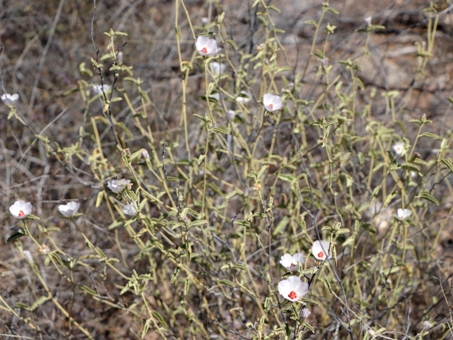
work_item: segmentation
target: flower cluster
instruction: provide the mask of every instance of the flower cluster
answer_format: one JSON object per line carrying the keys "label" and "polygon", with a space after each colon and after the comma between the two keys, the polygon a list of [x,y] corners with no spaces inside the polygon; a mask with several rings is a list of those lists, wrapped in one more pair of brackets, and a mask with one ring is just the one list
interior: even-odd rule
{"label": "flower cluster", "polygon": [[[279,293],[286,299],[292,302],[300,301],[308,292],[309,288],[309,284],[303,281],[297,276],[292,275],[279,282],[278,289]],[[322,261],[329,260],[332,256],[332,246],[330,242],[324,241],[314,241],[312,248],[312,255],[318,260]],[[280,264],[288,270],[292,272],[298,270],[300,266],[306,262],[303,253],[297,253],[293,255],[286,254],[281,257]],[[307,310],[304,311],[305,319],[311,313]]]}
{"label": "flower cluster", "polygon": [[[12,216],[19,219],[24,219],[31,214],[32,210],[32,205],[30,202],[26,202],[22,200],[17,200],[14,204],[9,207],[9,210]],[[58,210],[63,216],[67,217],[71,217],[75,215],[80,207],[80,203],[72,201],[64,205],[59,205]]]}

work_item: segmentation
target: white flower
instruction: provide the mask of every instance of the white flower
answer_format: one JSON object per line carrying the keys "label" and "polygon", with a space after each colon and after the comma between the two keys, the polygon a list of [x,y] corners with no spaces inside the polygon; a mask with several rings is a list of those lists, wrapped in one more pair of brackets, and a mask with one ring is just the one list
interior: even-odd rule
{"label": "white flower", "polygon": [[251,96],[250,93],[243,91],[242,90],[238,96],[237,95],[236,102],[239,103],[245,104],[247,103],[251,100]]}
{"label": "white flower", "polygon": [[144,160],[145,158],[145,160],[150,158],[150,156],[147,150],[145,148],[142,152],[142,156]]}
{"label": "white flower", "polygon": [[28,202],[26,202],[22,200],[17,200],[13,205],[9,207],[10,212],[13,216],[14,217],[19,219],[23,219],[29,215],[32,211],[32,204]]}
{"label": "white flower", "polygon": [[210,66],[211,70],[214,75],[218,75],[222,74],[225,70],[226,66],[224,63],[212,62],[211,61]]}
{"label": "white flower", "polygon": [[282,98],[279,96],[271,94],[268,93],[263,96],[263,103],[267,111],[274,112],[272,111],[280,110],[282,107]]}
{"label": "white flower", "polygon": [[[316,240],[313,244],[312,249],[312,253],[315,258],[319,260],[324,260],[328,259],[332,257],[332,249],[330,242]],[[326,253],[328,253],[327,257]]]}
{"label": "white flower", "polygon": [[289,276],[288,278],[279,282],[278,287],[279,292],[284,298],[289,300],[293,302],[300,300],[303,296],[307,294],[309,286],[307,282],[302,282],[300,278],[296,276]]}
{"label": "white flower", "polygon": [[371,26],[372,16],[367,16],[369,17],[364,18],[364,20],[367,25],[367,26]]}
{"label": "white flower", "polygon": [[6,103],[4,104],[11,105],[19,99],[19,95],[17,93],[11,94],[6,93],[1,96],[2,101]]}
{"label": "white flower", "polygon": [[31,264],[35,263],[34,262],[33,258],[30,251],[28,250],[23,250],[23,254],[27,261]]}
{"label": "white flower", "polygon": [[119,180],[112,180],[108,181],[107,186],[110,190],[117,194],[121,192],[130,182],[131,181],[126,179],[123,179]]}
{"label": "white flower", "polygon": [[323,68],[327,68],[328,64],[328,59],[321,59],[319,60]]}
{"label": "white flower", "polygon": [[213,93],[208,96],[210,98],[214,99],[219,102],[220,100],[220,93],[216,92],[218,93]]}
{"label": "white flower", "polygon": [[80,203],[73,201],[71,201],[64,205],[59,205],[58,207],[58,211],[63,215],[67,217],[71,217],[75,215],[77,212],[80,206]]}
{"label": "white flower", "polygon": [[307,318],[308,318],[311,313],[311,311],[307,308],[303,308],[301,312],[301,317],[306,319]]}
{"label": "white flower", "polygon": [[50,251],[50,247],[46,244],[42,244],[39,249],[40,253],[44,254],[42,255],[47,255]]}
{"label": "white flower", "polygon": [[288,254],[286,254],[281,257],[280,264],[290,271],[294,271],[298,269],[299,267],[299,263],[304,263],[305,261],[304,257],[302,253],[297,253],[292,256]]}
{"label": "white flower", "polygon": [[101,94],[104,92],[102,91],[107,92],[111,90],[111,86],[109,85],[104,84],[103,86],[101,85],[93,85],[92,90],[94,94]]}
{"label": "white flower", "polygon": [[408,209],[397,209],[397,213],[396,217],[401,221],[406,219],[411,216],[412,212]]}
{"label": "white flower", "polygon": [[134,203],[132,203],[125,205],[122,209],[123,213],[130,216],[135,216],[137,213]]}
{"label": "white flower", "polygon": [[211,56],[215,55],[220,52],[220,50],[217,46],[217,44],[216,40],[209,38],[205,36],[199,36],[196,41],[195,45],[198,52],[202,55],[207,56]]}
{"label": "white flower", "polygon": [[399,156],[402,155],[403,151],[404,151],[404,147],[405,143],[403,142],[397,142],[399,143],[395,143],[392,147],[396,154],[397,155]]}
{"label": "white flower", "polygon": [[227,113],[227,115],[230,120],[234,120],[235,116],[236,116],[236,112],[232,110],[228,110]]}

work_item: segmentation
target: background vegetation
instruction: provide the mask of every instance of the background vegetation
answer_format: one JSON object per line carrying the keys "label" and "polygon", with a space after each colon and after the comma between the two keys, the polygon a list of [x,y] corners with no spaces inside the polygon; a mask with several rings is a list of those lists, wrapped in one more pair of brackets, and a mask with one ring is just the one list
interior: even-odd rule
{"label": "background vegetation", "polygon": [[[5,339],[419,339],[452,339],[451,231],[452,197],[452,55],[452,6],[449,1],[229,1],[59,1],[2,1],[1,41],[2,93],[19,93],[19,101],[0,105],[2,222],[0,332]],[[296,274],[311,285],[307,296],[293,304],[279,295],[277,284],[290,274],[278,263],[282,255],[305,252],[306,263]],[[199,35],[209,35],[223,48],[220,54],[209,58],[201,56],[194,47]],[[310,253],[314,240],[332,241],[334,260],[319,263]],[[18,198],[33,203],[33,216],[19,221],[7,210]],[[266,92],[283,97],[283,109],[267,113],[261,101]],[[73,200],[82,204],[77,215],[65,219],[56,207]],[[109,180],[130,179],[131,184],[117,194],[107,187]],[[409,209],[413,214],[403,222],[395,217],[398,208]],[[138,212],[135,216],[125,215],[123,207],[132,203]],[[392,146],[403,141],[404,151],[399,155]],[[216,62],[226,65],[222,73],[211,66]]]}

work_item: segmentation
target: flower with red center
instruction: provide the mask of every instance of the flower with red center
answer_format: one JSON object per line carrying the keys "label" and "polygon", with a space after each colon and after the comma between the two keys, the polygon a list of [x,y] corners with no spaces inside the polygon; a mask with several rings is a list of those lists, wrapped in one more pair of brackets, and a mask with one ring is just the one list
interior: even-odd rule
{"label": "flower with red center", "polygon": [[313,244],[312,249],[312,253],[315,258],[319,260],[323,261],[332,257],[332,248],[330,242],[316,240]]}
{"label": "flower with red center", "polygon": [[197,50],[201,55],[208,56],[212,56],[217,54],[220,52],[220,48],[217,47],[217,43],[216,40],[205,36],[199,36],[196,41],[195,45]]}
{"label": "flower with red center", "polygon": [[285,298],[293,302],[297,301],[307,294],[309,286],[308,283],[302,281],[299,277],[295,276],[289,276],[288,278],[279,282],[278,286],[278,290],[281,295]]}
{"label": "flower with red center", "polygon": [[282,108],[282,98],[279,96],[271,94],[268,93],[263,96],[263,103],[265,107],[266,110],[272,112],[279,110]]}
{"label": "flower with red center", "polygon": [[397,209],[397,216],[396,214],[397,219],[401,220],[401,221],[405,220],[411,216],[412,212],[408,209]]}
{"label": "flower with red center", "polygon": [[28,202],[26,202],[22,200],[17,200],[14,204],[10,206],[9,210],[13,217],[20,219],[23,219],[27,217],[32,211],[32,204]]}
{"label": "flower with red center", "polygon": [[405,143],[403,142],[396,142],[392,147],[396,155],[401,156],[403,154]]}
{"label": "flower with red center", "polygon": [[283,255],[280,260],[280,264],[290,271],[294,271],[298,269],[299,267],[299,263],[304,263],[305,261],[304,257],[302,253],[297,253],[292,256],[288,254]]}

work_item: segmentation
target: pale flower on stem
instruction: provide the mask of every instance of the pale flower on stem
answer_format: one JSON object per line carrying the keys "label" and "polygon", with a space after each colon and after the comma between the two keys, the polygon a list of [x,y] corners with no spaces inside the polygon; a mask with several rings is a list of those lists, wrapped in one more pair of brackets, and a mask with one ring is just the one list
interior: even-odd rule
{"label": "pale flower on stem", "polygon": [[27,261],[31,264],[35,263],[34,262],[33,258],[30,251],[28,250],[23,250],[23,254]]}
{"label": "pale flower on stem", "polygon": [[58,207],[58,211],[63,215],[67,217],[71,217],[75,215],[80,207],[80,203],[73,201],[71,201],[64,205],[59,205]]}
{"label": "pale flower on stem", "polygon": [[230,120],[234,120],[235,116],[236,116],[236,112],[232,110],[228,110],[226,115],[227,115]]}
{"label": "pale flower on stem", "polygon": [[241,91],[237,97],[236,98],[236,102],[239,103],[245,104],[249,102],[250,102],[251,98],[252,98],[251,94],[245,91]]}
{"label": "pale flower on stem", "polygon": [[19,99],[19,95],[16,93],[12,94],[6,93],[2,95],[1,98],[4,103],[8,105],[11,105]]}
{"label": "pale flower on stem", "polygon": [[309,286],[308,283],[304,282],[297,276],[289,276],[288,278],[279,282],[278,286],[278,290],[281,295],[286,299],[291,300],[289,301],[295,302],[299,300],[307,294]]}
{"label": "pale flower on stem", "polygon": [[137,209],[136,211],[135,204],[133,203],[131,203],[124,206],[123,206],[122,210],[124,214],[131,216],[135,216],[137,213]]}
{"label": "pale flower on stem", "polygon": [[280,260],[280,264],[288,270],[290,271],[294,271],[298,269],[299,267],[299,263],[304,263],[305,261],[304,257],[302,253],[297,253],[293,255],[287,254],[283,255]]}
{"label": "pale flower on stem", "polygon": [[301,317],[306,319],[307,318],[310,316],[311,312],[308,308],[303,308],[301,312]]}
{"label": "pale flower on stem", "polygon": [[198,52],[200,54],[204,56],[212,56],[217,54],[220,52],[220,48],[218,48],[216,40],[205,36],[199,36],[196,41],[195,45]]}
{"label": "pale flower on stem", "polygon": [[42,244],[39,248],[39,252],[44,255],[46,255],[50,253],[50,247],[46,244]]}
{"label": "pale flower on stem", "polygon": [[93,85],[92,90],[94,94],[99,95],[97,94],[101,94],[104,92],[102,91],[107,92],[111,90],[111,86],[109,85],[103,84],[105,85]]}
{"label": "pale flower on stem", "polygon": [[396,155],[401,156],[404,150],[405,143],[403,142],[396,142],[392,147]]}
{"label": "pale flower on stem", "polygon": [[404,209],[399,208],[397,211],[396,218],[402,221],[405,220],[411,216],[412,212],[408,209]]}
{"label": "pale flower on stem", "polygon": [[13,217],[20,219],[23,219],[30,215],[32,211],[32,204],[28,202],[26,202],[22,200],[19,200],[9,207],[9,210]]}
{"label": "pale flower on stem", "polygon": [[263,96],[263,103],[265,107],[266,110],[270,112],[273,112],[281,109],[283,105],[282,104],[282,98],[279,96],[271,94],[268,93]]}
{"label": "pale flower on stem", "polygon": [[218,75],[222,74],[225,70],[226,66],[224,63],[212,62],[208,65],[210,65],[211,70],[213,74],[218,76]]}
{"label": "pale flower on stem", "polygon": [[117,194],[121,192],[125,187],[129,185],[130,181],[131,180],[124,179],[120,179],[122,180],[112,180],[108,181],[107,186],[110,190]]}
{"label": "pale flower on stem", "polygon": [[318,240],[313,243],[312,249],[312,253],[314,257],[318,260],[325,261],[323,260],[330,259],[332,256],[332,247],[330,242],[326,241],[320,241]]}

